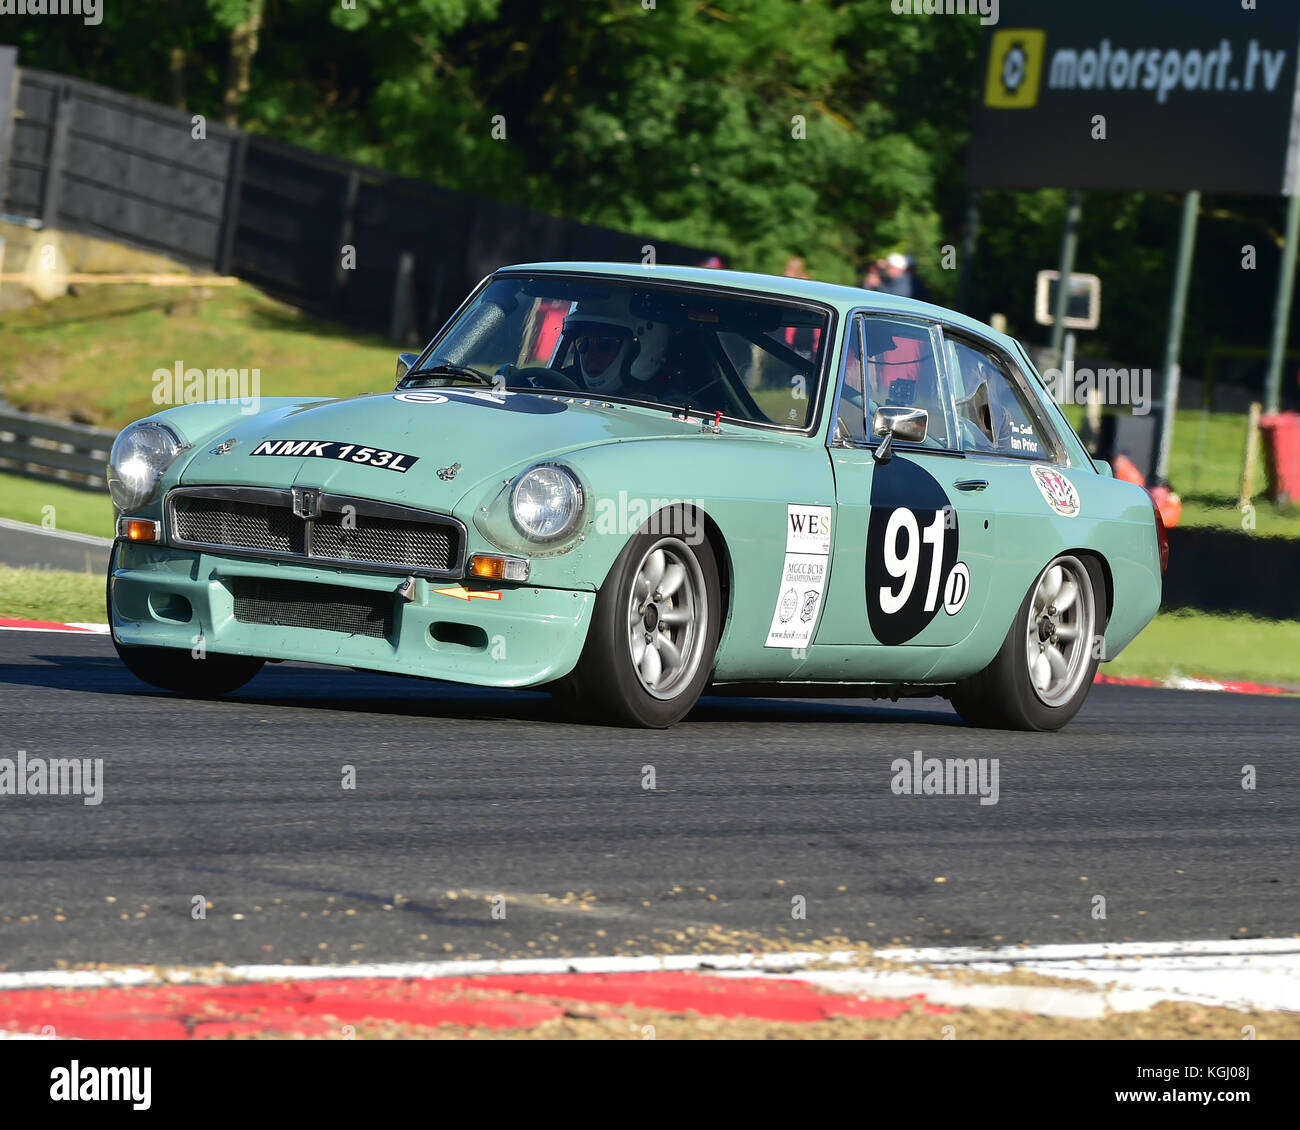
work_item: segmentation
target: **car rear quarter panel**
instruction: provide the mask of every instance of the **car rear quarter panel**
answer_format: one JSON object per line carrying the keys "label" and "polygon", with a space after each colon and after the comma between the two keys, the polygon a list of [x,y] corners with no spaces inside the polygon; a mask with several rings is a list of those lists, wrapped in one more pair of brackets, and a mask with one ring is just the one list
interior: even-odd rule
{"label": "car rear quarter panel", "polygon": [[[998,568],[980,627],[958,646],[944,650],[925,678],[930,681],[962,678],[983,669],[997,653],[1038,573],[1057,555],[1067,552],[1089,553],[1101,559],[1111,587],[1111,610],[1104,634],[1103,658],[1112,659],[1146,626],[1160,606],[1161,578],[1152,508],[1145,490],[1076,466],[1065,471],[1081,497],[1079,515],[1072,517],[1059,516],[1050,508],[1033,479],[1028,461],[1023,468],[1003,477],[998,512]],[[1106,616],[1104,602],[1098,614]]]}

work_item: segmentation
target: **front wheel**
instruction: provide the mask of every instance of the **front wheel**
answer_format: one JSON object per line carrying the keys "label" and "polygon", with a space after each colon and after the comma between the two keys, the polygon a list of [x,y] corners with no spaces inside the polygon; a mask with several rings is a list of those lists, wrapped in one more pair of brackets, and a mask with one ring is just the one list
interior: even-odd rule
{"label": "front wheel", "polygon": [[971,725],[1016,730],[1049,731],[1061,728],[1076,715],[1090,690],[1099,662],[1099,598],[1104,598],[1104,581],[1097,563],[1070,555],[1056,557],[1039,575],[1022,604],[995,659],[982,672],[958,682],[949,697],[955,709]]}
{"label": "front wheel", "polygon": [[241,687],[255,676],[264,664],[264,659],[237,656],[205,655],[203,659],[196,658],[190,650],[147,646],[129,646],[121,644],[112,630],[113,616],[111,584],[116,555],[115,547],[110,559],[106,589],[106,607],[110,638],[119,657],[128,670],[142,681],[154,687],[191,697],[213,697],[229,693]]}
{"label": "front wheel", "polygon": [[693,708],[710,676],[721,627],[721,601],[717,562],[706,538],[694,545],[675,535],[663,536],[642,531],[632,538],[616,562],[598,596],[586,645],[575,671],[555,688],[558,700],[572,713],[588,721],[662,729],[680,720]]}
{"label": "front wheel", "polygon": [[254,677],[263,665],[264,659],[209,654],[202,659],[195,658],[189,650],[121,645],[114,638],[114,645],[122,662],[136,677],[152,686],[189,697],[203,698],[220,696],[238,689]]}

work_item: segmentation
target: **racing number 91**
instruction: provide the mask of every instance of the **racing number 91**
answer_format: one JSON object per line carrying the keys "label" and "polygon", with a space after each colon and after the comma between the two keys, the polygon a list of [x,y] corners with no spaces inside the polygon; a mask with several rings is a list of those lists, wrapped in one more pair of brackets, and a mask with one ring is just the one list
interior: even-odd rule
{"label": "racing number 91", "polygon": [[905,643],[926,629],[941,607],[950,615],[958,614],[970,591],[970,574],[965,564],[958,562],[960,525],[957,511],[935,477],[915,460],[899,456],[872,474],[865,569],[865,597],[870,628],[875,639],[886,646]]}
{"label": "racing number 91", "polygon": [[869,524],[866,568],[868,617],[874,638],[885,644],[901,644],[920,634],[942,607],[953,616],[963,607],[971,586],[968,568],[956,560],[959,542],[957,512],[948,504],[941,508],[925,509],[902,507],[873,512]]}
{"label": "racing number 91", "polygon": [[[884,533],[884,557],[885,571],[900,582],[897,592],[889,586],[882,586],[879,593],[880,608],[887,615],[895,615],[905,607],[914,590],[918,578],[923,543],[928,549],[928,583],[922,609],[932,613],[936,608],[943,561],[943,549],[946,515],[954,513],[950,509],[933,511],[933,521],[919,530],[918,514],[909,509],[896,509],[890,516]],[[899,542],[903,542],[905,547],[900,553]]]}

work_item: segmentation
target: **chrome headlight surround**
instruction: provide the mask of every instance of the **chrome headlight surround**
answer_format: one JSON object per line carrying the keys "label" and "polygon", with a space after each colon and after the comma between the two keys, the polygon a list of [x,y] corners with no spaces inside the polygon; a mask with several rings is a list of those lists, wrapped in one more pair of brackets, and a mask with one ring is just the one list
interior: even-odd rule
{"label": "chrome headlight surround", "polygon": [[562,542],[578,528],[584,516],[585,498],[581,483],[569,469],[559,463],[542,463],[529,468],[516,478],[510,490],[509,503],[510,518],[515,528],[528,542],[546,545]]}
{"label": "chrome headlight surround", "polygon": [[[578,470],[565,463],[546,461],[529,465],[509,478],[492,483],[479,498],[473,514],[473,524],[492,546],[513,554],[521,554],[534,559],[564,555],[582,543],[588,520],[590,490]],[[538,511],[548,509],[545,504],[548,484],[550,488],[552,522],[542,524]]]}
{"label": "chrome headlight surround", "polygon": [[115,508],[120,512],[136,509],[153,501],[157,496],[163,475],[179,455],[190,447],[169,426],[148,420],[131,424],[121,432],[113,443],[106,470],[108,485]]}

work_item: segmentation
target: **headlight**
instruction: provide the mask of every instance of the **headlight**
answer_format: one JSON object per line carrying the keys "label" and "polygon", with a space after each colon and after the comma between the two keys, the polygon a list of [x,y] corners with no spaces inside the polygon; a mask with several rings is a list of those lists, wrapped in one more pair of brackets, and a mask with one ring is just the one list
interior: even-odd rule
{"label": "headlight", "polygon": [[516,529],[530,541],[553,542],[569,534],[581,520],[583,507],[583,494],[581,486],[572,474],[558,465],[540,465],[525,472],[517,481],[510,495],[510,514]]}
{"label": "headlight", "polygon": [[108,485],[115,506],[120,512],[135,509],[153,500],[156,495],[163,474],[186,445],[166,426],[151,422],[141,422],[129,426],[119,434],[112,447],[107,468]]}

